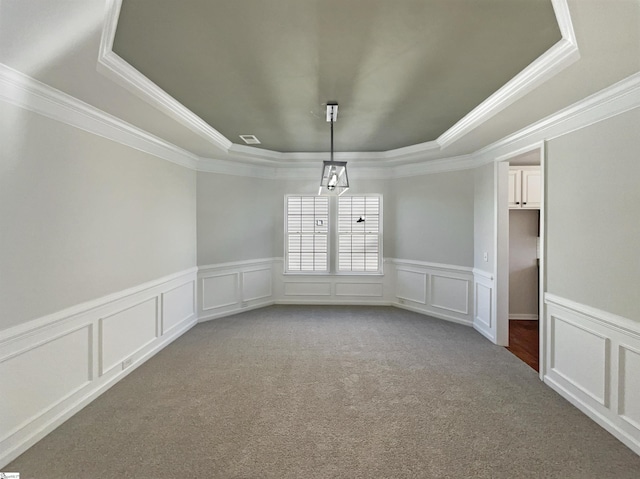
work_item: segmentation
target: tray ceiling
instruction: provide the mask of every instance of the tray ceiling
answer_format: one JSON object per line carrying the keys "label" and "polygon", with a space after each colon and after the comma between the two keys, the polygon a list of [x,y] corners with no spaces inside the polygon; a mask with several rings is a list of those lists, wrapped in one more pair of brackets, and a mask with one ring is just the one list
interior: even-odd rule
{"label": "tray ceiling", "polygon": [[324,116],[324,102],[334,100],[340,104],[335,140],[337,151],[385,151],[435,140],[562,38],[550,0],[316,0],[189,0],[183,3],[172,0],[123,0],[113,46],[114,52],[233,143],[244,144],[238,135],[255,135],[262,143],[257,147],[282,152],[319,152],[328,150],[329,132]]}

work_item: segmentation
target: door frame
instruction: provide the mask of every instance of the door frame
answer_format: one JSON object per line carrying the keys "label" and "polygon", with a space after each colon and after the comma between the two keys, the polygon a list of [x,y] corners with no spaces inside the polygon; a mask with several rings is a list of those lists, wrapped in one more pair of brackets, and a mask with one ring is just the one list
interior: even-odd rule
{"label": "door frame", "polygon": [[540,248],[538,298],[539,308],[539,377],[543,380],[546,363],[547,340],[546,321],[546,312],[544,300],[544,294],[546,290],[546,249],[545,245],[546,229],[546,186],[545,141],[540,141],[496,158],[494,195],[495,241],[494,245],[496,301],[495,305],[496,344],[503,346],[509,346],[509,212],[507,191],[508,187],[508,172],[510,160],[527,153],[538,151],[540,161],[541,177],[540,234]]}

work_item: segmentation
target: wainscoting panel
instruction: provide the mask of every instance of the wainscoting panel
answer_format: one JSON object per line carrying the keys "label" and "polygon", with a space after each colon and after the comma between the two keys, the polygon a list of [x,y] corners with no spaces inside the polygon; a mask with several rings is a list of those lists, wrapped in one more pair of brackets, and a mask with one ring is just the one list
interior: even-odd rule
{"label": "wainscoting panel", "polygon": [[202,277],[202,310],[205,311],[236,305],[240,302],[239,285],[240,272],[231,272]]}
{"label": "wainscoting panel", "polygon": [[158,315],[157,298],[156,297],[99,320],[99,374],[103,375],[116,367],[126,368],[121,365],[123,361],[154,341],[158,335]]}
{"label": "wainscoting panel", "polygon": [[488,329],[490,329],[492,321],[491,314],[491,299],[492,289],[481,283],[475,283],[476,287],[475,313],[475,319],[484,325]]}
{"label": "wainscoting panel", "polygon": [[427,272],[418,272],[411,270],[397,268],[396,273],[396,283],[395,294],[397,298],[422,304],[426,304],[427,300],[426,296],[427,288]]}
{"label": "wainscoting panel", "polygon": [[551,340],[549,344],[550,356],[549,371],[558,376],[591,397],[602,405],[607,406],[608,401],[607,386],[609,382],[608,377],[609,339],[591,330],[567,320],[565,315],[557,313],[550,316]]}
{"label": "wainscoting panel", "polygon": [[619,370],[618,409],[620,417],[630,425],[634,429],[640,431],[640,351],[621,344],[619,351]]}
{"label": "wainscoting panel", "polygon": [[496,330],[494,314],[494,283],[493,274],[481,270],[473,269],[474,287],[474,302],[473,327],[491,341],[495,343],[496,339]]}
{"label": "wainscoting panel", "polygon": [[284,296],[331,296],[331,282],[294,282],[288,281],[284,283]]}
{"label": "wainscoting panel", "polygon": [[274,270],[276,281],[281,286],[276,289],[280,292],[274,298],[277,304],[352,305],[390,305],[385,295],[389,288],[386,282],[387,274],[284,274],[283,269],[283,263],[279,262]]}
{"label": "wainscoting panel", "polygon": [[452,312],[467,315],[469,311],[469,281],[467,277],[463,279],[431,274],[431,289],[430,304],[434,307]]}
{"label": "wainscoting panel", "polygon": [[383,298],[383,285],[380,283],[347,283],[344,282],[335,284],[335,292],[336,296],[368,297],[372,297]]}
{"label": "wainscoting panel", "polygon": [[[0,396],[0,469],[90,402],[112,385],[197,323],[194,311],[196,270],[193,268],[46,316],[0,332]],[[161,335],[159,307],[162,298],[164,315],[172,326]]]}
{"label": "wainscoting panel", "polygon": [[546,360],[543,364],[543,380],[551,387],[640,455],[640,323],[560,297],[547,293],[545,297],[546,309],[544,329],[547,343]]}
{"label": "wainscoting panel", "polygon": [[256,270],[246,271],[242,272],[243,296],[243,301],[253,301],[267,298],[271,298],[273,293],[272,289],[272,268],[264,268]]}
{"label": "wainscoting panel", "polygon": [[395,270],[395,296],[393,305],[442,319],[467,325],[473,325],[473,320],[469,305],[473,302],[472,292],[473,277],[471,268],[452,265],[395,259],[389,259],[384,263],[389,265],[386,271]]}
{"label": "wainscoting panel", "polygon": [[0,381],[2,392],[2,398],[0,420],[1,442],[5,440],[35,419],[41,414],[54,407],[87,385],[92,379],[92,365],[91,345],[92,337],[91,324],[82,327],[33,345],[32,347],[0,360]]}
{"label": "wainscoting panel", "polygon": [[195,281],[190,281],[166,292],[161,295],[162,308],[161,334],[165,334],[169,332],[174,328],[178,326],[185,320],[195,314]]}
{"label": "wainscoting panel", "polygon": [[268,305],[274,303],[274,268],[281,260],[277,258],[261,259],[201,266],[198,273],[198,286],[201,299],[198,313],[200,321],[205,321]]}

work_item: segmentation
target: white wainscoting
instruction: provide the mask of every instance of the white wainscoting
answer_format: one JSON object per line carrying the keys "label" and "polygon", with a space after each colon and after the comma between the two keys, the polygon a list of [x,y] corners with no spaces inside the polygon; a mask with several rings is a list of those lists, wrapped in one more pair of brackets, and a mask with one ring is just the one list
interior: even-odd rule
{"label": "white wainscoting", "polygon": [[284,274],[283,269],[283,258],[266,258],[253,260],[204,266],[199,268],[198,279],[200,304],[198,308],[200,321],[222,317],[242,311],[272,304],[393,305],[443,319],[468,325],[472,325],[473,277],[470,268],[457,266],[404,260],[388,259],[384,260],[384,274]]}
{"label": "white wainscoting", "polygon": [[543,379],[547,384],[640,455],[640,323],[547,293],[545,297],[546,309],[545,324],[547,351],[544,363]]}
{"label": "white wainscoting", "polygon": [[7,464],[119,380],[195,324],[195,293],[196,267],[52,314],[0,332],[0,410],[0,468]]}
{"label": "white wainscoting", "polygon": [[390,275],[393,280],[393,305],[442,319],[472,326],[473,322],[470,306],[473,299],[473,291],[471,287],[473,280],[472,269],[467,267],[398,259],[389,259],[385,261],[386,268],[385,273]]}
{"label": "white wainscoting", "polygon": [[493,274],[475,268],[473,271],[474,308],[473,317],[473,327],[492,342],[496,343],[495,293],[494,280]]}
{"label": "white wainscoting", "polygon": [[283,270],[284,264],[282,259],[273,266],[278,283],[278,293],[275,299],[277,304],[312,304],[317,305],[321,304],[336,305],[390,305],[389,295],[390,286],[387,280],[388,274],[382,274],[306,274],[294,273],[284,274]]}
{"label": "white wainscoting", "polygon": [[204,266],[199,268],[198,278],[200,303],[199,308],[200,321],[222,317],[242,311],[272,304],[393,305],[443,319],[468,325],[472,325],[473,277],[470,268],[448,265],[391,259],[384,260],[384,274],[369,275],[347,274],[283,274],[283,258],[267,258],[255,260]]}
{"label": "white wainscoting", "polygon": [[274,303],[274,266],[282,261],[278,257],[202,266],[198,269],[198,284],[200,301],[198,306],[199,320],[204,321],[234,314],[239,312],[269,305]]}

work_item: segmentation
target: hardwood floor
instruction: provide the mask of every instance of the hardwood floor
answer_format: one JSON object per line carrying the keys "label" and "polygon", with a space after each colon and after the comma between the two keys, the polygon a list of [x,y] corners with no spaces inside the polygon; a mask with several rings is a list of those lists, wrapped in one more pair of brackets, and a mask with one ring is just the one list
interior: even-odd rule
{"label": "hardwood floor", "polygon": [[509,322],[509,346],[507,349],[535,370],[539,372],[539,322],[536,320],[515,320]]}

